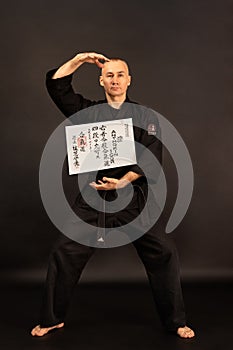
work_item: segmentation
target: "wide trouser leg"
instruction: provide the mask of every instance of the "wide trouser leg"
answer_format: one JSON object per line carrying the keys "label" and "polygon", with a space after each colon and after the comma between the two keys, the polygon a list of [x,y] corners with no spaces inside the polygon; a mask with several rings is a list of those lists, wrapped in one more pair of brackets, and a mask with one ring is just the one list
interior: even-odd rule
{"label": "wide trouser leg", "polygon": [[167,330],[174,331],[179,327],[185,326],[186,322],[184,304],[180,280],[180,276],[178,256],[175,244],[171,237],[168,236],[164,231],[164,225],[160,219],[150,230],[134,243],[137,252],[145,267],[148,276],[154,299],[162,323]]}
{"label": "wide trouser leg", "polygon": [[[86,264],[96,249],[95,247],[79,243],[75,239],[81,239],[82,243],[87,236],[87,242],[97,241],[98,235],[98,219],[99,217],[97,212],[88,207],[77,208],[77,214],[84,219],[78,217],[77,218],[76,222],[70,221],[68,217],[64,227],[68,227],[73,239],[72,240],[64,235],[60,235],[60,238],[57,242],[50,256],[48,269],[41,309],[40,320],[40,327],[49,327],[64,322],[64,320],[75,286],[79,280],[83,270]],[[112,227],[114,224],[115,216],[111,216],[105,219],[107,227]],[[91,229],[85,225],[84,218],[93,228]]]}
{"label": "wide trouser leg", "polygon": [[65,315],[74,290],[74,288],[80,277],[83,269],[91,256],[94,252],[95,248],[79,244],[62,235],[56,244],[50,256],[48,269],[41,309],[40,318],[40,327],[49,327],[64,322]]}

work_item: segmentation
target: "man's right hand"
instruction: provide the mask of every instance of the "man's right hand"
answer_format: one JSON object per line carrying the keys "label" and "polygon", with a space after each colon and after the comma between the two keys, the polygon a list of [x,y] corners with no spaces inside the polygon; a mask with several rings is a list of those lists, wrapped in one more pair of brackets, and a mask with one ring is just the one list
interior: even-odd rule
{"label": "man's right hand", "polygon": [[97,53],[93,52],[88,52],[84,53],[79,53],[60,67],[58,69],[55,73],[52,78],[55,79],[63,77],[71,74],[75,72],[83,63],[88,63],[95,64],[100,68],[104,67],[103,66],[105,61],[109,61],[109,58],[108,58],[102,54]]}
{"label": "man's right hand", "polygon": [[[88,52],[84,53],[80,53],[76,55],[73,59],[73,60],[78,62],[95,64],[100,68],[102,68],[104,64],[102,63],[105,61],[109,61],[109,58],[101,54],[93,52]],[[101,60],[102,62],[99,61]]]}

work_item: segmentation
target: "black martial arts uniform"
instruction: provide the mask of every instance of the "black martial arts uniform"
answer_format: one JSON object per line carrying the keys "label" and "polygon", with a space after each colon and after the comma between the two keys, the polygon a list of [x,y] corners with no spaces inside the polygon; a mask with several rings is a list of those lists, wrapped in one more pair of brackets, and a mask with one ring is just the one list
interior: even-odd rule
{"label": "black martial arts uniform", "polygon": [[[164,223],[161,215],[159,220],[141,237],[133,241],[136,250],[145,267],[152,291],[154,300],[161,320],[167,330],[174,331],[179,327],[185,326],[186,322],[180,279],[179,264],[176,248],[173,241],[164,231]],[[61,234],[50,256],[47,276],[41,311],[40,322],[40,327],[48,327],[63,322],[74,288],[80,277],[84,267],[96,248],[92,246],[84,245]],[[120,178],[130,170],[143,176],[133,182],[134,188],[134,195],[127,207],[115,214],[105,214],[105,227],[114,227],[126,224],[139,215],[145,202],[149,186],[142,170],[138,165],[131,165],[122,167],[99,171],[96,180],[100,179],[104,176],[115,178]],[[51,79],[56,70],[47,72],[46,85],[52,99],[65,116],[69,117],[79,111],[95,105],[107,104],[107,100],[91,101],[74,92],[71,84],[72,80],[72,74],[58,79]],[[96,232],[101,225],[99,212],[86,203],[79,192],[72,209],[81,219],[76,227],[82,232],[82,220],[96,227]],[[162,157],[162,144],[155,136],[149,135],[147,131],[134,126],[134,132],[135,140],[147,147],[157,158],[161,163]],[[104,197],[106,201],[114,199],[115,191],[96,191],[92,189],[98,195]],[[120,111],[109,106],[112,114]],[[126,102],[123,106],[131,103],[127,96]],[[149,215],[153,215],[153,208]],[[127,192],[127,187],[122,190]]]}

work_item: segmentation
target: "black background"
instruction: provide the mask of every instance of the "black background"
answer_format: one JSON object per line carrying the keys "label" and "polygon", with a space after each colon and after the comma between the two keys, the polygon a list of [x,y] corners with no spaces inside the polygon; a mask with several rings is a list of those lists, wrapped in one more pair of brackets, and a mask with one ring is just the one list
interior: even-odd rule
{"label": "black background", "polygon": [[[50,221],[41,203],[38,179],[40,158],[46,142],[53,130],[65,119],[50,99],[45,88],[45,75],[48,70],[61,64],[79,52],[92,51],[100,52],[110,57],[122,57],[129,62],[133,78],[129,93],[132,99],[150,107],[162,114],[176,127],[188,147],[194,167],[195,183],[192,201],[184,220],[171,235],[175,238],[180,257],[182,277],[186,279],[231,279],[233,274],[232,267],[232,246],[233,242],[232,217],[232,101],[232,30],[233,2],[229,0],[218,1],[210,0],[198,1],[190,0],[122,1],[111,2],[107,1],[24,1],[10,1],[1,5],[1,211],[2,220],[0,255],[2,275],[20,279],[44,279],[49,252],[57,235],[57,230]],[[144,272],[131,246],[98,251],[90,262],[83,277],[86,281],[127,280],[140,280],[144,278]],[[101,99],[104,93],[98,85],[98,69],[93,65],[86,64],[80,68],[74,82],[75,87],[84,95],[92,99]],[[169,154],[165,152],[164,156],[165,172],[168,184],[168,197],[165,209],[168,217],[174,205],[177,191],[177,177],[175,167]]]}

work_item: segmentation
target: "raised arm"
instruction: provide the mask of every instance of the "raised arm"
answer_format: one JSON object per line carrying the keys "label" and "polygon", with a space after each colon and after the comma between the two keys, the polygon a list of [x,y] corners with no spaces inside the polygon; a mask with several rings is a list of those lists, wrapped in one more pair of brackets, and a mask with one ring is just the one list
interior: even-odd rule
{"label": "raised arm", "polygon": [[80,110],[89,107],[96,102],[85,98],[80,94],[74,92],[72,85],[72,78],[73,74],[82,64],[87,63],[96,64],[100,69],[103,65],[103,62],[110,60],[102,54],[91,52],[86,53],[80,53],[59,67],[49,71],[46,76],[46,85],[48,92],[50,96],[53,101],[65,116],[68,117]]}

